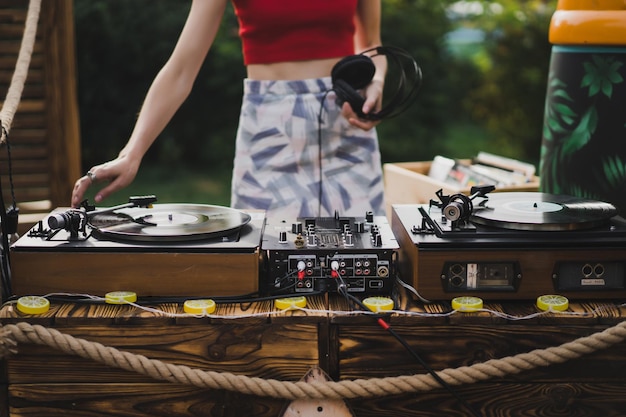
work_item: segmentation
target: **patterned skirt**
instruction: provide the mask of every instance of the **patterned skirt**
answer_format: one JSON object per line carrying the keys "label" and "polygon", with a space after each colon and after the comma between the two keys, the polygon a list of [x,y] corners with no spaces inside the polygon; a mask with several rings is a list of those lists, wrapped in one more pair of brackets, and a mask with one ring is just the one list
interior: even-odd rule
{"label": "patterned skirt", "polygon": [[265,209],[268,217],[286,220],[302,217],[351,216],[364,216],[369,210],[378,215],[384,215],[383,177],[376,130],[365,131],[351,126],[341,114],[331,87],[330,78],[293,81],[266,81],[244,80],[244,94],[237,136],[232,183],[231,207],[242,209]]}

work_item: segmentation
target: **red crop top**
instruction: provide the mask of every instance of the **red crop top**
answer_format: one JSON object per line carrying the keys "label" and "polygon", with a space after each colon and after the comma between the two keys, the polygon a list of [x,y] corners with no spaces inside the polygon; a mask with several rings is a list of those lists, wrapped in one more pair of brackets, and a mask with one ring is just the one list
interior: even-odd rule
{"label": "red crop top", "polygon": [[355,26],[354,21],[358,0],[232,0],[240,27],[239,33],[242,40],[244,64],[257,64],[341,57],[354,54],[354,42],[353,38]]}

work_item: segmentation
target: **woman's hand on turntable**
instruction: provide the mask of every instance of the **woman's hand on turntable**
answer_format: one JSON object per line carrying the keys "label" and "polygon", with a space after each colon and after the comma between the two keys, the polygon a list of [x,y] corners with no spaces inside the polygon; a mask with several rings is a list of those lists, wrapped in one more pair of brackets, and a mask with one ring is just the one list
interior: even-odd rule
{"label": "woman's hand on turntable", "polygon": [[108,184],[96,192],[94,199],[95,203],[99,203],[115,192],[129,185],[135,178],[139,168],[140,160],[133,159],[126,154],[122,154],[115,159],[100,165],[95,166],[89,170],[87,174],[77,180],[73,189],[71,203],[71,207],[79,207],[84,198],[84,196],[89,187],[98,183]]}

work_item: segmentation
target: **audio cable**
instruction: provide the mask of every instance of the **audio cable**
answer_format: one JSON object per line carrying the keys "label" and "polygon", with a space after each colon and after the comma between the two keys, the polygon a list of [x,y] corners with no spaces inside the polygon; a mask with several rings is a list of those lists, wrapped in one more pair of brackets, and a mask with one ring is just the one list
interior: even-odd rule
{"label": "audio cable", "polygon": [[[401,335],[395,331],[385,319],[379,313],[372,313],[377,319],[377,324],[383,329],[393,336],[422,367],[446,390],[475,417],[482,417],[482,415],[476,410],[455,390],[437,374],[437,373]],[[352,302],[365,312],[371,311],[368,307],[364,305],[362,301],[348,292],[348,288],[342,276],[337,271],[333,269],[337,273],[332,276],[336,276],[338,281],[337,292],[346,298],[347,302]]]}
{"label": "audio cable", "polygon": [[320,110],[318,114],[318,152],[319,174],[318,199],[318,217],[321,217],[322,206],[323,192],[323,157],[322,146],[323,144],[322,131],[324,103],[325,103],[328,95],[332,90],[328,90],[324,92],[324,93],[320,101]]}

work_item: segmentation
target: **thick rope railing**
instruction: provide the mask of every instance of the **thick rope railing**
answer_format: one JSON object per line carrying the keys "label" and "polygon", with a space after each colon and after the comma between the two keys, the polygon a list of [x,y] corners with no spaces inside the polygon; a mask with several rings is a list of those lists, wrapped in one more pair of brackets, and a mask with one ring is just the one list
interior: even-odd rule
{"label": "thick rope railing", "polygon": [[41,8],[41,0],[30,0],[27,15],[23,37],[15,68],[7,94],[0,113],[0,121],[1,125],[0,134],[0,144],[5,142],[10,131],[13,120],[21,99],[30,64],[32,54],[35,42],[38,22]]}
{"label": "thick rope railing", "polygon": [[[348,399],[386,396],[428,391],[442,387],[430,374],[421,374],[393,377],[321,382],[294,382],[245,376],[224,372],[210,371],[172,364],[123,351],[62,333],[54,329],[22,322],[17,324],[8,324],[0,328],[0,358],[16,350],[17,343],[30,343],[48,346],[68,354],[72,354],[99,362],[109,366],[149,376],[157,380],[163,380],[202,388],[226,390],[258,396],[291,400],[300,399]],[[614,345],[626,340],[626,320],[600,332],[557,346],[467,366],[439,371],[438,375],[448,384],[454,386],[478,382],[566,362]]]}

